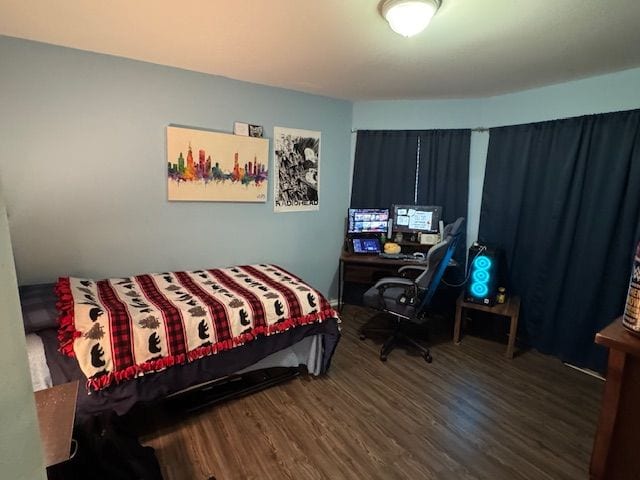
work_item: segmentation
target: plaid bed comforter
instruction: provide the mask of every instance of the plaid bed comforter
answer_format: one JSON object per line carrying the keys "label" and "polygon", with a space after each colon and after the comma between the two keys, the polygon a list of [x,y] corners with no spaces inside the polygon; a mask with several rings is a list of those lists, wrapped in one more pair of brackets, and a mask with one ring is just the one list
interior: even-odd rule
{"label": "plaid bed comforter", "polygon": [[261,335],[270,335],[298,326],[338,316],[321,294],[298,278],[278,266],[261,264],[217,269],[142,275],[97,281],[67,277],[59,279],[56,289],[59,298],[58,307],[61,313],[59,333],[60,351],[77,359],[91,389],[95,390],[151,372],[155,372],[244,344]]}

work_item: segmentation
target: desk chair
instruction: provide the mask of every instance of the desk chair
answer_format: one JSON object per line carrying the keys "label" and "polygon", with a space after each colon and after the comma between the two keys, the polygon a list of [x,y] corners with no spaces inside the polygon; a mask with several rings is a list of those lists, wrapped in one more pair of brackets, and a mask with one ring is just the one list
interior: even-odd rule
{"label": "desk chair", "polygon": [[[384,343],[380,351],[380,360],[386,361],[387,357],[399,342],[405,342],[419,349],[427,363],[432,363],[432,357],[429,350],[407,336],[405,329],[408,322],[420,324],[425,322],[425,314],[446,269],[449,265],[461,233],[465,218],[460,218],[443,230],[443,240],[431,248],[428,253],[424,265],[410,265],[402,267],[398,270],[400,277],[385,277],[380,280],[364,294],[363,301],[365,305],[390,314],[395,318],[395,327],[392,334]],[[411,271],[420,273],[415,279],[406,278],[404,274]],[[359,335],[362,340],[366,339],[367,330],[362,328]]]}

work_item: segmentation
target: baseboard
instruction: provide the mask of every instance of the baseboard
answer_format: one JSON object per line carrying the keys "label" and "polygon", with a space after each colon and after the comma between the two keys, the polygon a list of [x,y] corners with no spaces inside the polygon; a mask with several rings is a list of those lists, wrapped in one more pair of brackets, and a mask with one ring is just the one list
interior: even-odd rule
{"label": "baseboard", "polygon": [[563,362],[564,365],[570,368],[574,369],[583,373],[589,375],[603,381],[607,380],[600,374],[592,370],[578,367],[573,365],[566,362]]}
{"label": "baseboard", "polygon": [[330,304],[332,308],[337,308],[339,304],[339,303],[338,299],[329,299],[329,304]]}

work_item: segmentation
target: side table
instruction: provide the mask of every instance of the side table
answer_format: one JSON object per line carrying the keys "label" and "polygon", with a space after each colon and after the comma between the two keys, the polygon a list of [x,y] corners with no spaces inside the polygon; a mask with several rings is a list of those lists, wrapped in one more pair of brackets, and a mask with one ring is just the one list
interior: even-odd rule
{"label": "side table", "polygon": [[456,313],[453,342],[457,345],[460,343],[460,335],[462,315],[464,309],[482,311],[509,318],[510,322],[508,346],[505,356],[510,359],[513,358],[516,335],[517,330],[520,306],[520,298],[516,295],[508,297],[507,302],[503,304],[497,304],[491,307],[485,305],[464,301],[464,293],[461,294],[456,303]]}

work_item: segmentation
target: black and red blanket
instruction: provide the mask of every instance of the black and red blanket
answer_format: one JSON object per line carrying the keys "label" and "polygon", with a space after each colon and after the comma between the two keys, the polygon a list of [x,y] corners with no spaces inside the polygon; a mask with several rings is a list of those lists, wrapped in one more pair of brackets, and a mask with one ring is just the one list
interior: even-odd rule
{"label": "black and red blanket", "polygon": [[194,360],[242,345],[261,335],[271,335],[294,327],[337,317],[337,313],[320,293],[297,277],[277,266],[261,264],[217,269],[142,275],[98,281],[67,277],[59,279],[56,289],[59,298],[58,307],[61,313],[59,335],[60,351],[77,359],[91,389],[100,390],[112,384]]}

